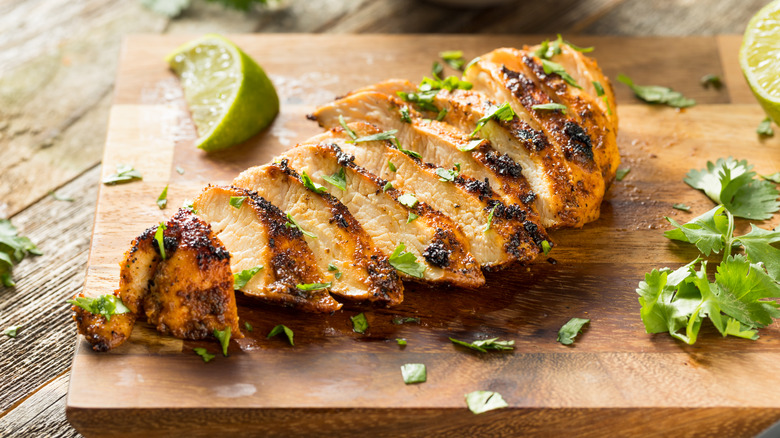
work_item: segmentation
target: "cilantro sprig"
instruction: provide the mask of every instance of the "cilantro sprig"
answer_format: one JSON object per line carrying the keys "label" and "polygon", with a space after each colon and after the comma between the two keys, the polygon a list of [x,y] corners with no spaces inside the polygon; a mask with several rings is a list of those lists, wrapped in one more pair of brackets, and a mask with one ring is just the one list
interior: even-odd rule
{"label": "cilantro sprig", "polygon": [[96,297],[76,297],[73,299],[67,301],[68,303],[81,308],[93,314],[104,316],[107,322],[110,322],[112,316],[118,314],[122,314],[130,312],[130,309],[126,307],[120,298],[113,295],[103,295]]}
{"label": "cilantro sprig", "polygon": [[406,247],[404,243],[399,243],[389,258],[389,263],[397,270],[417,278],[423,278],[423,275],[426,268],[424,264],[418,262],[414,254],[405,251]]}
{"label": "cilantro sprig", "polygon": [[630,78],[623,74],[619,74],[616,79],[629,87],[639,99],[648,103],[663,104],[677,108],[686,108],[696,105],[696,101],[692,99],[687,98],[679,92],[673,90],[667,87],[651,85],[647,86],[636,85]]}
{"label": "cilantro sprig", "polygon": [[0,219],[0,284],[7,287],[13,287],[15,284],[11,276],[12,268],[14,264],[18,263],[27,256],[32,255],[42,255],[42,253],[32,241],[27,237],[18,235],[18,229],[7,219]]}
{"label": "cilantro sprig", "polygon": [[449,340],[454,344],[462,346],[480,352],[485,353],[489,350],[495,350],[499,351],[506,350],[513,350],[515,342],[514,340],[506,341],[499,341],[499,337],[482,340],[476,340],[469,343],[450,337]]}
{"label": "cilantro sprig", "polygon": [[142,179],[142,174],[131,165],[127,164],[116,164],[116,173],[110,175],[103,179],[103,184],[110,185],[120,184]]}
{"label": "cilantro sprig", "polygon": [[239,290],[245,286],[264,266],[260,265],[252,268],[243,270],[240,272],[233,274],[234,280],[234,290]]}
{"label": "cilantro sprig", "polygon": [[470,133],[470,137],[474,137],[490,120],[505,121],[511,121],[516,115],[507,101],[500,106],[496,105],[491,106],[486,112],[485,115],[478,120],[475,129]]}

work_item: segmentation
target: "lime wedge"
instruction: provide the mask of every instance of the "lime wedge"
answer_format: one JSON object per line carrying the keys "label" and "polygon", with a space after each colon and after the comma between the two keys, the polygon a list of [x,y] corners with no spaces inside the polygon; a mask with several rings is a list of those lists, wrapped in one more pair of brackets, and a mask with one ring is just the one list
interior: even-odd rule
{"label": "lime wedge", "polygon": [[780,125],[780,0],[776,0],[763,8],[751,19],[746,29],[740,51],[739,57],[742,70],[752,91],[767,114],[775,123]]}
{"label": "lime wedge", "polygon": [[279,100],[273,85],[261,67],[233,43],[219,35],[209,34],[180,47],[166,57],[167,62],[180,79],[191,114],[199,137],[196,146],[206,151],[215,151],[241,143],[269,125],[279,111]]}

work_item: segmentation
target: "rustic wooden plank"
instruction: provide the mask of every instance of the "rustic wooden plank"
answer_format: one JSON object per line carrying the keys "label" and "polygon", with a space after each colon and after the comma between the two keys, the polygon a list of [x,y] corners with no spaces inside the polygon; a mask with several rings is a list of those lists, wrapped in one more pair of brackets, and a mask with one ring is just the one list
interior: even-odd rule
{"label": "rustic wooden plank", "polygon": [[742,41],[742,37],[735,35],[719,35],[717,39],[722,68],[730,100],[730,102],[740,104],[744,103],[748,104],[755,103],[756,100],[744,78],[738,59],[739,51]]}
{"label": "rustic wooden plank", "polygon": [[60,195],[74,198],[74,202],[57,201],[47,196],[12,218],[12,222],[20,229],[20,233],[30,237],[39,247],[45,255],[26,259],[14,267],[13,274],[17,284],[15,288],[0,287],[0,327],[4,328],[14,324],[23,326],[15,339],[0,335],[0,372],[4,377],[0,381],[0,413],[5,411],[41,385],[64,371],[70,364],[75,328],[70,317],[70,306],[64,302],[83,287],[91,231],[94,214],[100,168],[95,167],[56,192]]}
{"label": "rustic wooden plank", "polygon": [[13,410],[0,418],[0,429],[4,436],[24,436],[28,437],[35,436],[60,437],[76,437],[80,436],[77,431],[70,426],[65,416],[65,404],[68,382],[69,378],[67,374],[62,374],[33,393]]}

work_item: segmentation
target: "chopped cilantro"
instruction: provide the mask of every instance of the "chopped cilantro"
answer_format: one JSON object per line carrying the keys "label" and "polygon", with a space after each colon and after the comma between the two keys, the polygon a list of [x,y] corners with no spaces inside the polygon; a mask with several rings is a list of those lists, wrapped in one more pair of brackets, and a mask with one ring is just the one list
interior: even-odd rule
{"label": "chopped cilantro", "polygon": [[722,81],[720,77],[716,75],[712,74],[706,74],[700,79],[700,83],[704,88],[708,88],[711,86],[716,89],[722,88]]}
{"label": "chopped cilantro", "polygon": [[768,181],[775,182],[773,183],[780,184],[780,171],[778,172],[773,173],[775,174],[767,175],[761,175],[762,178]]}
{"label": "chopped cilantro", "polygon": [[470,151],[481,145],[481,144],[486,140],[477,138],[470,141],[466,144],[458,147],[459,150],[466,152]]}
{"label": "chopped cilantro", "polygon": [[166,256],[164,238],[164,233],[166,226],[164,222],[160,222],[160,223],[155,233],[154,238],[157,244],[158,249],[160,253],[162,260],[166,260]]}
{"label": "chopped cilantro", "polygon": [[476,57],[474,58],[466,64],[463,70],[464,72],[470,68],[472,66],[478,62],[479,62],[480,58],[481,57]]}
{"label": "chopped cilantro", "polygon": [[427,378],[426,367],[424,364],[413,363],[409,363],[401,366],[401,371],[403,379],[406,384],[422,383],[426,381]]}
{"label": "chopped cilantro", "polygon": [[227,352],[229,343],[231,336],[231,330],[230,325],[221,331],[216,329],[215,328],[213,333],[214,335],[220,343],[222,348],[223,356],[227,356]]}
{"label": "chopped cilantro", "polygon": [[574,338],[580,333],[584,325],[590,322],[590,319],[572,318],[560,328],[558,334],[557,341],[564,345],[570,345],[574,342]]}
{"label": "chopped cilantro", "polygon": [[167,184],[158,197],[156,202],[159,208],[161,209],[165,209],[167,205],[167,196],[168,186]]}
{"label": "chopped cilantro", "polygon": [[300,284],[296,284],[296,288],[303,291],[315,291],[319,290],[326,289],[332,286],[332,282],[327,282],[325,283],[318,283]]}
{"label": "chopped cilantro", "polygon": [[684,180],[691,187],[702,190],[715,202],[724,205],[734,216],[758,220],[765,220],[771,218],[773,213],[777,212],[780,208],[780,203],[777,199],[780,193],[773,183],[755,178],[756,173],[751,170],[753,166],[748,164],[746,160],[738,161],[730,157],[726,159],[718,159],[715,164],[707,161],[707,169],[689,171]]}
{"label": "chopped cilantro", "polygon": [[547,241],[547,240],[543,240],[541,244],[544,256],[548,255],[552,248],[550,242]]}
{"label": "chopped cilantro", "polygon": [[68,303],[81,308],[93,314],[101,315],[106,318],[106,322],[110,322],[112,316],[118,314],[122,314],[130,312],[130,309],[126,307],[119,297],[112,295],[102,295],[94,298],[84,297],[76,297],[73,299],[67,301]]}
{"label": "chopped cilantro", "polygon": [[494,216],[495,211],[499,204],[497,202],[490,211],[487,222],[483,230],[483,233],[487,233],[487,231],[491,228]]}
{"label": "chopped cilantro", "polygon": [[366,136],[359,137],[350,141],[353,143],[357,143],[373,141],[391,141],[396,140],[395,134],[399,131],[396,130],[391,130]]}
{"label": "chopped cilantro", "polygon": [[401,121],[405,123],[410,123],[411,125],[412,121],[411,116],[407,107],[405,106],[404,106],[400,108],[400,111]]}
{"label": "chopped cilantro", "polygon": [[197,214],[198,213],[196,209],[194,208],[192,200],[185,200],[183,203],[181,208],[189,211],[193,214]]}
{"label": "chopped cilantro", "polygon": [[341,126],[353,141],[354,140],[358,138],[357,134],[350,128],[348,126],[342,115],[339,115],[339,122]]}
{"label": "chopped cilantro", "polygon": [[671,206],[675,209],[681,210],[684,211],[690,211],[691,209],[691,207],[686,205],[682,203],[676,203]]}
{"label": "chopped cilantro", "polygon": [[415,323],[419,324],[420,322],[420,318],[414,317],[395,317],[392,319],[392,323],[396,325],[401,325],[407,323]]}
{"label": "chopped cilantro", "polygon": [[342,274],[339,269],[339,268],[334,265],[335,264],[330,263],[328,266],[328,271],[335,272],[334,275],[334,276],[337,280],[341,278]]}
{"label": "chopped cilantro", "polygon": [[14,325],[7,328],[3,331],[3,334],[7,336],[12,338],[16,338],[18,334],[18,332],[21,327],[17,325]]}
{"label": "chopped cilantro", "polygon": [[545,59],[541,59],[543,68],[545,74],[556,74],[560,76],[566,83],[573,87],[581,89],[582,87],[568,74],[563,66],[557,63]]}
{"label": "chopped cilantro", "polygon": [[253,327],[248,321],[244,321],[244,326],[247,331],[253,331]]}
{"label": "chopped cilantro", "polygon": [[450,182],[454,182],[455,178],[459,175],[459,171],[441,168],[436,168],[435,173],[439,176],[441,181]]}
{"label": "chopped cilantro", "polygon": [[478,120],[475,129],[471,132],[470,137],[474,137],[489,121],[494,119],[500,121],[511,121],[516,115],[509,103],[505,103],[499,106],[493,105],[486,111],[485,115]]}
{"label": "chopped cilantro", "polygon": [[410,223],[415,220],[420,216],[410,211],[409,213],[408,211],[408,215],[406,223]]}
{"label": "chopped cilantro", "polygon": [[286,336],[290,345],[294,347],[294,331],[284,325],[280,324],[275,326],[269,333],[266,338],[269,338],[284,333]]}
{"label": "chopped cilantro", "polygon": [[303,229],[292,216],[288,213],[287,214],[287,220],[288,222],[284,225],[288,228],[291,228],[298,229],[302,234],[311,238],[316,239],[317,237],[316,235]]}
{"label": "chopped cilantro", "polygon": [[301,181],[306,188],[313,191],[317,193],[323,193],[328,190],[323,186],[314,182],[304,170],[301,174]]}
{"label": "chopped cilantro", "polygon": [[414,103],[423,111],[433,111],[437,112],[440,110],[432,103],[438,91],[436,89],[424,92],[416,92],[409,93],[400,91],[396,93],[400,98],[407,102]]}
{"label": "chopped cilantro", "polygon": [[397,171],[397,169],[395,165],[392,162],[388,161],[388,167],[390,171],[395,172]]}
{"label": "chopped cilantro", "polygon": [[368,328],[368,323],[364,313],[360,313],[360,314],[350,317],[350,319],[353,325],[353,331],[358,332],[356,333],[364,334]]}
{"label": "chopped cilantro", "polygon": [[178,166],[176,166],[175,169],[178,174],[183,175],[185,173],[184,169]]}
{"label": "chopped cilantro", "polygon": [[771,137],[774,135],[774,131],[772,127],[772,123],[771,119],[767,117],[759,124],[756,131],[758,135],[765,137]]}
{"label": "chopped cilantro", "polygon": [[439,53],[439,56],[451,67],[456,70],[464,70],[465,60],[463,57],[463,52],[459,50],[451,50],[449,51],[444,51]]}
{"label": "chopped cilantro", "polygon": [[441,121],[445,118],[448,113],[448,109],[446,108],[442,108],[437,115],[436,119],[437,121]]}
{"label": "chopped cilantro", "polygon": [[440,77],[443,72],[443,67],[438,61],[434,61],[432,65],[431,74],[432,72],[433,77],[437,79],[440,78]]}
{"label": "chopped cilantro", "polygon": [[229,201],[229,205],[235,208],[240,208],[247,197],[245,196],[241,196],[237,197],[235,196],[231,196]]}
{"label": "chopped cilantro", "polygon": [[343,191],[346,191],[346,181],[345,168],[341,167],[339,171],[330,176],[322,176],[322,179],[328,183],[338,188]]}
{"label": "chopped cilantro", "polygon": [[645,86],[635,85],[631,79],[621,73],[617,78],[617,80],[629,86],[638,98],[648,103],[664,104],[676,108],[684,108],[694,106],[696,101],[685,97],[680,93],[669,88],[660,86]]}
{"label": "chopped cilantro", "polygon": [[383,191],[386,192],[388,190],[392,189],[393,187],[391,183],[392,182],[387,181],[385,185],[383,187]]}
{"label": "chopped cilantro", "polygon": [[531,106],[533,110],[539,110],[556,111],[561,110],[562,114],[566,114],[567,107],[565,105],[556,103],[548,103],[544,104],[540,104]]}
{"label": "chopped cilantro", "polygon": [[405,251],[406,248],[404,243],[399,243],[389,258],[389,263],[397,270],[413,277],[419,278],[423,278],[423,275],[426,268],[423,264],[418,262],[414,254]]}
{"label": "chopped cilantro", "polygon": [[592,81],[592,83],[597,93],[597,96],[600,97],[605,95],[605,91],[601,83],[597,81]]}
{"label": "chopped cilantro", "polygon": [[239,290],[245,286],[264,266],[260,265],[249,269],[242,270],[241,272],[233,274],[234,280],[234,290]]}
{"label": "chopped cilantro", "polygon": [[407,345],[407,340],[403,338],[396,338],[397,344],[402,347]]}
{"label": "chopped cilantro", "polygon": [[450,341],[454,344],[462,346],[481,352],[485,353],[489,350],[513,350],[515,341],[498,341],[499,337],[482,340],[476,340],[470,343],[449,337]]}
{"label": "chopped cilantro", "polygon": [[631,169],[629,168],[618,168],[616,172],[616,179],[617,181],[621,181],[630,173]]}
{"label": "chopped cilantro", "polygon": [[403,205],[409,208],[414,208],[419,202],[417,198],[414,195],[406,193],[397,198],[397,201]]}
{"label": "chopped cilantro", "polygon": [[195,347],[197,348],[193,348],[193,351],[203,359],[203,361],[207,363],[213,359],[214,359],[215,355],[208,353],[206,349],[199,347]]}
{"label": "chopped cilantro", "polygon": [[52,198],[58,201],[70,202],[74,202],[75,200],[74,198],[65,196],[58,195],[54,190],[50,190],[49,194]]}
{"label": "chopped cilantro", "polygon": [[14,264],[19,262],[25,257],[31,255],[42,255],[42,253],[32,241],[27,237],[18,235],[18,231],[8,219],[0,219],[0,283],[6,287],[13,287],[15,284],[11,276],[12,268]]}
{"label": "chopped cilantro", "polygon": [[134,169],[132,165],[122,164],[118,164],[116,167],[116,173],[108,176],[102,180],[103,184],[107,185],[111,185],[120,184],[142,179],[142,174],[138,170]]}
{"label": "chopped cilantro", "polygon": [[509,407],[508,405],[499,393],[490,391],[475,391],[465,395],[466,402],[470,411],[475,414],[480,414],[492,410]]}

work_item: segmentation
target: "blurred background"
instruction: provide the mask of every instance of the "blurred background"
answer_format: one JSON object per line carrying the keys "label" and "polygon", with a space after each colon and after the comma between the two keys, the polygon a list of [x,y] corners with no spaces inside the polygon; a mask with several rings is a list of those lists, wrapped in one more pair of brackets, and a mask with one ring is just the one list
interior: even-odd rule
{"label": "blurred background", "polygon": [[750,17],[769,1],[751,0],[553,0],[546,1],[498,0],[272,0],[266,2],[243,0],[0,0],[0,218],[8,218],[41,249],[44,255],[26,259],[13,268],[16,287],[0,287],[0,330],[13,324],[23,324],[18,338],[0,337],[0,436],[78,436],[65,420],[64,403],[75,338],[75,324],[70,323],[66,300],[82,289],[100,174],[100,165],[115,77],[123,36],[135,33],[167,34],[240,33],[432,33],[573,35],[577,34],[647,36],[741,34]]}

